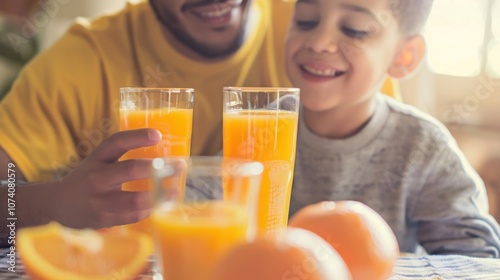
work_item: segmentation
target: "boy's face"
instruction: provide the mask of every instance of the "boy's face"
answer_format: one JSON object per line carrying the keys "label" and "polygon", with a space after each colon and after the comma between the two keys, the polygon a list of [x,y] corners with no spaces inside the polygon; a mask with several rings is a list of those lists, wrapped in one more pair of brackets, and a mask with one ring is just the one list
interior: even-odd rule
{"label": "boy's face", "polygon": [[390,11],[388,0],[297,0],[295,12],[288,36],[286,50],[287,72],[294,86],[301,88],[301,101],[306,108],[312,111],[323,111],[335,108],[354,105],[372,96],[380,87],[386,76],[387,71],[392,63],[402,42],[402,37],[399,32],[398,23]]}
{"label": "boy's face", "polygon": [[231,53],[239,48],[244,31],[246,20],[246,15],[249,5],[252,0],[154,0],[155,7],[159,10],[163,25],[170,30],[175,37],[182,43],[198,53],[208,58],[222,56]]}

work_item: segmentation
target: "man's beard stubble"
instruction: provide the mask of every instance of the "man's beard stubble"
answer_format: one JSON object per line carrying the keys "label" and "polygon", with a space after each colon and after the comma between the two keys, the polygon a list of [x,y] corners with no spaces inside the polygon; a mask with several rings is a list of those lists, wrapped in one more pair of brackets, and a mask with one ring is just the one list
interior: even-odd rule
{"label": "man's beard stubble", "polygon": [[180,42],[188,47],[195,52],[208,59],[213,59],[223,57],[232,54],[238,50],[242,44],[243,34],[240,33],[228,46],[212,46],[198,42],[188,34],[180,28],[176,28],[175,26],[166,26],[170,31]]}
{"label": "man's beard stubble", "polygon": [[[188,34],[182,27],[178,20],[176,15],[165,9],[161,10],[158,7],[155,0],[151,0],[150,2],[157,17],[161,24],[168,29],[175,38],[193,51],[207,59],[215,59],[230,55],[236,52],[242,45],[246,29],[244,24],[240,33],[236,36],[234,40],[227,45],[221,46],[208,45],[200,42]],[[215,0],[207,0],[202,2],[212,3],[223,2]],[[241,16],[245,17],[243,23],[245,23],[247,15],[245,14]],[[196,5],[202,5],[201,3]]]}

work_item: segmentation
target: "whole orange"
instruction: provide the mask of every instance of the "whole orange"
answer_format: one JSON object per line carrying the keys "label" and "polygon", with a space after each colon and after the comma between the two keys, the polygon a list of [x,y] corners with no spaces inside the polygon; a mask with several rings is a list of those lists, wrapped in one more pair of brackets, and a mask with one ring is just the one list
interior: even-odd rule
{"label": "whole orange", "polygon": [[242,244],[236,247],[223,257],[221,261],[216,265],[212,280],[266,280],[289,279],[328,280],[346,280],[351,279],[348,269],[338,254],[334,251],[332,247],[321,238],[312,232],[296,228],[288,228],[282,238],[277,238],[273,239],[264,237],[260,237],[251,242]]}
{"label": "whole orange", "polygon": [[395,235],[384,219],[375,211],[363,203],[354,201],[341,201],[337,202],[325,201],[304,207],[291,218],[289,225],[309,230],[320,236],[336,249],[347,265],[354,280],[387,280],[391,275],[399,254],[399,247]]}

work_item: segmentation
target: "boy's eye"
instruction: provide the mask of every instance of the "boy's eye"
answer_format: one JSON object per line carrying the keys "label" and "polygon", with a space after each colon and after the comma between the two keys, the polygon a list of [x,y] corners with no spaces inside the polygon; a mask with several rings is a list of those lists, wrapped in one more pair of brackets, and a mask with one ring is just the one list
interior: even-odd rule
{"label": "boy's eye", "polygon": [[352,38],[362,38],[367,36],[368,34],[368,32],[367,31],[359,30],[347,27],[342,27],[342,31],[348,36]]}
{"label": "boy's eye", "polygon": [[312,21],[300,20],[296,20],[295,22],[298,27],[303,30],[308,30],[313,28],[316,27],[317,23],[317,21]]}

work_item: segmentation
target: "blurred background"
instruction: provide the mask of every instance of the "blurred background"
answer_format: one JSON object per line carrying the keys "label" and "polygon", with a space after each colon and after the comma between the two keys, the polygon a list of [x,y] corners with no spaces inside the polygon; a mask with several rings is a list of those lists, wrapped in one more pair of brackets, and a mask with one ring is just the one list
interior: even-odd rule
{"label": "blurred background", "polygon": [[93,17],[101,14],[114,12],[124,6],[126,2],[125,0],[0,0],[0,98],[7,92],[13,80],[22,66],[28,61],[37,53],[47,48],[65,32],[75,19],[77,17]]}
{"label": "blurred background", "polygon": [[[427,60],[415,75],[400,82],[399,89],[405,103],[411,104],[436,117],[450,129],[468,159],[486,183],[491,206],[490,212],[500,221],[500,0],[436,0],[429,20],[424,31],[428,46]],[[90,17],[119,10],[125,4],[126,0],[0,0],[0,98],[7,90],[21,67],[35,55],[49,46],[62,35],[77,16]]]}
{"label": "blurred background", "polygon": [[468,159],[484,180],[489,194],[491,208],[490,212],[500,221],[500,0],[435,0],[432,12],[424,31],[428,47],[427,61],[414,76],[401,82],[401,92],[405,102],[412,104],[436,117],[450,129]]}

